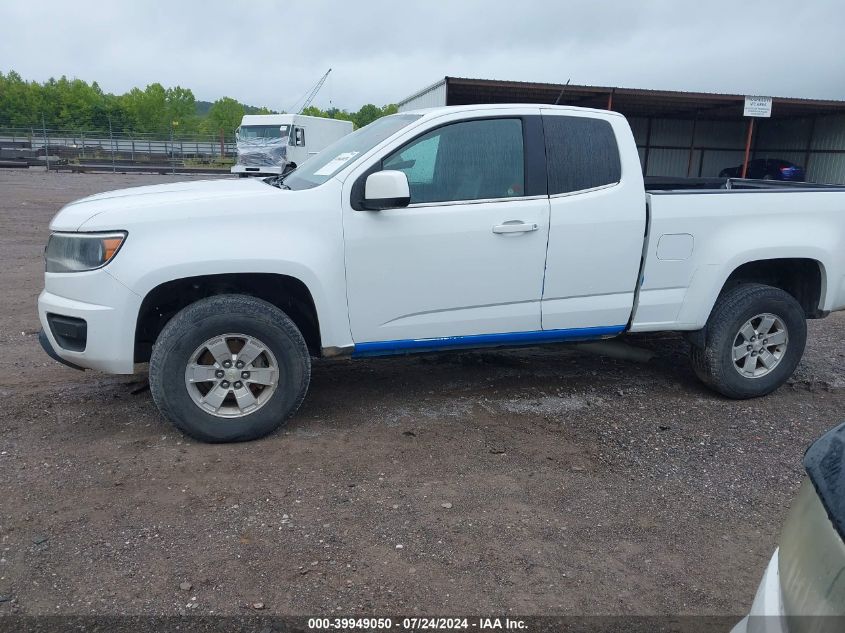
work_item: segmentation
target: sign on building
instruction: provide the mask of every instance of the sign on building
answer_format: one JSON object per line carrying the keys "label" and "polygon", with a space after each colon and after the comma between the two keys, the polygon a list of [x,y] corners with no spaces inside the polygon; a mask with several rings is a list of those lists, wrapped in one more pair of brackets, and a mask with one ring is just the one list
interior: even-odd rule
{"label": "sign on building", "polygon": [[772,97],[756,96],[745,96],[744,110],[743,115],[747,117],[771,117],[772,105]]}

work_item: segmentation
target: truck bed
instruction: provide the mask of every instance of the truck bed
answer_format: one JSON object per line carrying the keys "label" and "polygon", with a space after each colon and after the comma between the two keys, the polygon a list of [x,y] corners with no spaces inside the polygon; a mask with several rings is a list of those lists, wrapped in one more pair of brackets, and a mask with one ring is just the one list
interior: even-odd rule
{"label": "truck bed", "polygon": [[810,317],[845,308],[845,187],[807,183],[719,179],[721,187],[713,187],[714,179],[705,179],[707,184],[671,179],[653,179],[647,183],[648,232],[643,253],[643,269],[631,331],[696,330],[704,326],[719,293],[733,273],[749,262],[780,259],[793,274],[809,266],[817,271],[821,294],[819,304],[808,311]]}

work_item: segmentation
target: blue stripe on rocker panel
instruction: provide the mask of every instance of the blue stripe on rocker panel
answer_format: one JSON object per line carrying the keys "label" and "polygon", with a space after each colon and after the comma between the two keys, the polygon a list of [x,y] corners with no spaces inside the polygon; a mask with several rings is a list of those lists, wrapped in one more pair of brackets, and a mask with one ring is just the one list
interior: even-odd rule
{"label": "blue stripe on rocker panel", "polygon": [[488,334],[422,339],[413,339],[357,343],[354,347],[352,357],[382,356],[408,353],[494,346],[516,346],[558,342],[600,339],[621,334],[625,329],[624,325],[609,326],[506,333]]}

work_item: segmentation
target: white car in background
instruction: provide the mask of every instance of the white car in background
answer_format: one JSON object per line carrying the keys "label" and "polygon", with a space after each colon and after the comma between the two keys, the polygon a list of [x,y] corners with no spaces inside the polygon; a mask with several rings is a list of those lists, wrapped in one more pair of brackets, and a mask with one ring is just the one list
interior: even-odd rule
{"label": "white car in background", "polygon": [[732,633],[842,633],[845,629],[845,422],[813,443],[803,458],[807,476],[791,509],[783,529],[779,545],[765,571],[748,616],[733,629]]}

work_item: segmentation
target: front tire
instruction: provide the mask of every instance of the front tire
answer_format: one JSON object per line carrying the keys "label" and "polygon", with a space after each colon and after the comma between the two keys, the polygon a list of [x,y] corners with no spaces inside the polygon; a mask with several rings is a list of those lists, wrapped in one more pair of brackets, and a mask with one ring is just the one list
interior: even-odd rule
{"label": "front tire", "polygon": [[714,390],[732,399],[745,399],[766,395],[784,384],[793,373],[802,357],[806,342],[806,323],[804,311],[795,298],[781,289],[759,284],[743,284],[724,293],[718,300],[707,322],[703,347],[693,345],[690,356],[693,368],[700,379]]}
{"label": "front tire", "polygon": [[298,409],[306,393],[310,379],[310,358],[305,341],[296,326],[286,314],[268,302],[246,295],[217,295],[196,302],[183,309],[170,320],[160,334],[153,349],[149,369],[151,394],[161,413],[185,434],[205,442],[232,442],[256,439],[274,431]]}

